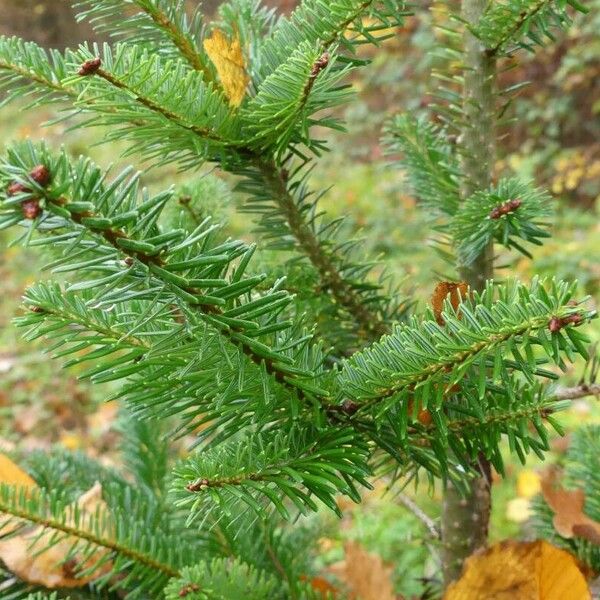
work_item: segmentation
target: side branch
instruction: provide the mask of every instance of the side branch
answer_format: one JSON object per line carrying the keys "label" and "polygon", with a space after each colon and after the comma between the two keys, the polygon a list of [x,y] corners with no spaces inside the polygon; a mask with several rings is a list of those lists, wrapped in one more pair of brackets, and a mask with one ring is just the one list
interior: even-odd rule
{"label": "side branch", "polygon": [[[187,294],[199,299],[192,306],[200,311],[209,324],[216,328],[219,332],[233,344],[241,349],[250,360],[259,366],[264,365],[265,369],[278,383],[295,391],[301,399],[309,401],[305,390],[305,386],[296,381],[296,375],[290,372],[285,365],[272,358],[266,357],[256,352],[245,336],[243,331],[219,318],[224,316],[223,311],[219,306],[201,301],[203,297],[201,290],[181,284],[177,286]],[[161,278],[161,273],[168,264],[161,256],[148,253],[141,249],[134,250],[135,240],[131,240],[123,230],[111,228],[105,228],[103,224],[98,227],[93,226],[96,221],[101,222],[103,217],[92,212],[75,213],[71,212],[70,217],[73,222],[96,235],[101,237],[118,251],[131,259],[135,259],[149,267],[154,276]],[[46,193],[45,197],[49,207],[56,206],[62,211],[69,206],[69,202],[66,198],[55,199]],[[326,405],[330,399],[326,395],[318,398]],[[168,286],[174,286],[178,284],[167,281]]]}
{"label": "side branch", "polygon": [[0,512],[31,523],[60,532],[114,552],[161,573],[169,577],[179,577],[179,571],[169,565],[160,562],[149,556],[113,540],[101,536],[93,532],[79,529],[69,525],[57,519],[43,517],[0,500]]}
{"label": "side branch", "polygon": [[255,162],[268,188],[272,193],[274,200],[286,219],[291,231],[301,248],[317,271],[324,287],[330,290],[333,297],[338,304],[346,309],[369,339],[374,340],[389,332],[388,328],[378,315],[367,308],[361,301],[353,287],[346,281],[336,266],[333,256],[327,252],[299,209],[297,204],[288,189],[285,177],[272,160],[268,161],[258,158]]}
{"label": "side branch", "polygon": [[600,396],[600,384],[596,383],[591,383],[589,384],[584,383],[571,387],[558,388],[553,396],[557,401],[564,400],[572,400],[579,399],[590,396]]}
{"label": "side branch", "polygon": [[189,40],[165,13],[151,6],[145,6],[141,7],[148,15],[156,25],[165,31],[171,40],[194,70],[200,71],[203,75],[205,81],[210,82],[214,80],[212,73],[205,63],[202,57]]}

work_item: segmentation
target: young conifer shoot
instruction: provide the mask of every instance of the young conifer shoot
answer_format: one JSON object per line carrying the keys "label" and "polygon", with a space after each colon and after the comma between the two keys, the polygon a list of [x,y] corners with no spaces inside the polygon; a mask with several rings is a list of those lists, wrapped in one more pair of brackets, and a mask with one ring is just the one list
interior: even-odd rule
{"label": "young conifer shoot", "polygon": [[[504,271],[494,280],[495,246],[527,256],[550,235],[552,197],[529,180],[495,177],[496,143],[507,94],[498,84],[498,71],[545,43],[582,8],[575,0],[462,0],[459,14],[449,1],[443,49],[450,58],[439,70],[440,97],[426,116],[398,115],[387,124],[383,141],[406,174],[419,204],[435,218],[435,233],[448,261],[447,280],[438,283],[430,307],[419,311],[350,239],[340,221],[328,217],[318,203],[323,194],[311,181],[311,167],[329,151],[322,130],[343,128],[337,108],[352,101],[349,74],[369,66],[356,52],[365,44],[380,45],[412,16],[402,0],[303,0],[289,17],[277,17],[256,0],[226,0],[213,20],[187,12],[183,0],[79,0],[76,10],[111,42],[58,53],[14,37],[0,37],[0,85],[5,103],[27,99],[28,107],[51,106],[75,128],[94,128],[100,140],[126,145],[128,155],[154,167],[173,164],[191,176],[203,165],[217,166],[235,180],[257,242],[237,240],[207,212],[213,198],[181,199],[173,188],[150,194],[133,166],[117,173],[44,143],[25,141],[7,145],[0,162],[0,229],[13,228],[19,241],[47,256],[51,273],[25,291],[23,313],[15,320],[30,341],[41,337],[53,358],[96,384],[111,382],[112,400],[121,406],[122,470],[105,468],[91,458],[61,450],[35,455],[0,487],[2,597],[39,599],[94,598],[225,600],[319,599],[329,597],[311,582],[316,570],[305,548],[311,536],[309,515],[323,509],[342,515],[340,496],[358,502],[379,478],[393,490],[422,479],[443,489],[441,590],[459,577],[464,560],[487,541],[492,468],[503,475],[506,447],[521,461],[549,450],[549,429],[562,430],[556,414],[570,402],[550,383],[577,357],[587,358],[585,325],[594,315],[574,283],[551,279],[520,282]],[[280,251],[282,272],[301,269],[302,290],[261,270],[260,253]],[[195,441],[186,457],[172,461],[171,443],[183,435]],[[11,561],[2,548],[11,543]]]}

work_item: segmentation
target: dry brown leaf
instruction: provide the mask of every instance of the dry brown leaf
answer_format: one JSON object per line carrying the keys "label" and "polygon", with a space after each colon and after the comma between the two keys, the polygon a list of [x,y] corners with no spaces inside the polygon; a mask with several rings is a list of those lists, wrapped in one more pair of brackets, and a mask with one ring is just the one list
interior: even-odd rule
{"label": "dry brown leaf", "polygon": [[333,569],[334,573],[345,583],[353,598],[364,600],[397,600],[393,589],[392,580],[392,567],[385,564],[379,555],[368,553],[358,542],[348,541],[345,545],[345,560]]}
{"label": "dry brown leaf", "polygon": [[206,52],[216,69],[225,94],[229,100],[231,106],[238,107],[244,98],[249,80],[246,70],[245,61],[239,36],[235,35],[231,43],[221,30],[215,29],[210,37],[204,40],[203,45]]}
{"label": "dry brown leaf", "polygon": [[[110,551],[106,549],[99,549],[83,557],[80,553],[71,554],[72,547],[81,540],[74,536],[61,536],[59,542],[53,543],[58,532],[54,529],[37,526],[25,530],[22,534],[0,542],[0,558],[10,571],[24,581],[50,588],[71,588],[80,587],[96,579],[112,569],[111,561],[106,561],[102,566],[85,576],[79,576],[79,572],[92,568],[100,562],[105,560]],[[107,507],[102,498],[102,488],[98,482],[93,487],[81,496],[68,510],[67,526],[75,526],[73,511],[76,507],[80,515],[79,528],[85,527],[86,518],[107,511]]]}
{"label": "dry brown leaf", "polygon": [[567,490],[558,484],[558,470],[550,469],[544,475],[541,482],[542,493],[544,498],[554,513],[553,524],[557,532],[562,536],[568,538],[578,537],[586,539],[595,544],[600,544],[600,523],[584,514],[585,496],[583,489]]}
{"label": "dry brown leaf", "polygon": [[591,600],[590,592],[584,576],[578,566],[574,557],[564,550],[559,549],[544,541],[527,542],[505,541],[473,555],[466,561],[461,578],[449,586],[443,600]]}
{"label": "dry brown leaf", "polygon": [[464,282],[455,283],[453,282],[438,282],[431,297],[431,305],[438,324],[444,325],[442,314],[445,299],[450,295],[450,302],[456,311],[461,301],[467,298],[468,290],[468,284]]}
{"label": "dry brown leaf", "polygon": [[337,591],[335,587],[327,580],[321,577],[314,577],[310,578],[302,575],[301,580],[308,582],[313,590],[320,592],[323,597],[332,598],[337,598]]}

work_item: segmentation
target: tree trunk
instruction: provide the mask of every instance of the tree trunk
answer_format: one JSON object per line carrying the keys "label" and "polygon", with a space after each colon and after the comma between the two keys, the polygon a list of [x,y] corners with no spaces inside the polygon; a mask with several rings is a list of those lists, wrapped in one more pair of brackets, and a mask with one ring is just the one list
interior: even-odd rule
{"label": "tree trunk", "polygon": [[[496,59],[487,53],[481,43],[469,31],[464,32],[464,59],[463,110],[466,119],[461,138],[462,167],[464,178],[461,194],[463,201],[476,191],[486,189],[491,185],[496,155],[496,107],[495,98],[496,76]],[[443,558],[444,582],[446,586],[460,575],[464,560],[476,550],[487,542],[491,504],[490,485],[490,466],[485,457],[480,457],[476,467],[480,475],[471,482],[469,492],[465,497],[450,485],[445,491],[442,519]],[[467,282],[473,290],[481,290],[487,280],[493,278],[493,244],[489,245],[473,264],[460,268],[461,279]],[[489,0],[462,0],[462,16],[468,23],[477,24]]]}

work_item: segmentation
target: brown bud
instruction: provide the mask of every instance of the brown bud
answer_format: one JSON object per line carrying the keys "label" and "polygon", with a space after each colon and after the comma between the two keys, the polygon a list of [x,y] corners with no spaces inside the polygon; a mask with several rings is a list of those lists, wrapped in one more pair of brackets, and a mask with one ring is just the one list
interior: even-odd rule
{"label": "brown bud", "polygon": [[583,318],[580,314],[573,314],[562,320],[567,324],[570,324],[576,326],[582,324],[584,319]]}
{"label": "brown bud", "polygon": [[36,183],[42,187],[46,187],[50,182],[51,177],[49,169],[45,165],[41,164],[33,168],[30,172],[30,176]]}
{"label": "brown bud", "polygon": [[134,264],[134,260],[132,257],[128,256],[124,259],[124,264],[129,267],[130,267]]}
{"label": "brown bud", "polygon": [[23,215],[26,219],[32,220],[36,218],[41,214],[42,210],[40,205],[39,200],[34,198],[22,202],[21,207]]}
{"label": "brown bud", "polygon": [[81,66],[78,72],[79,76],[87,76],[95,74],[99,70],[102,63],[101,59],[98,57],[86,60]]}
{"label": "brown bud", "polygon": [[577,326],[583,323],[584,319],[580,314],[576,313],[563,318],[552,317],[548,325],[548,327],[551,333],[555,333],[559,331],[566,326],[569,325]]}
{"label": "brown bud", "polygon": [[30,311],[36,313],[41,313],[45,312],[43,308],[39,306],[35,305],[28,306]]}
{"label": "brown bud", "polygon": [[341,404],[341,408],[344,413],[350,416],[354,415],[359,409],[359,405],[355,402],[349,399],[345,399]]}
{"label": "brown bud", "polygon": [[8,186],[7,191],[8,196],[12,196],[21,193],[29,192],[32,191],[21,183],[17,182],[13,182]]}
{"label": "brown bud", "polygon": [[562,327],[562,322],[560,321],[562,320],[557,317],[552,317],[549,322],[548,327],[549,331],[552,333],[558,332]]}
{"label": "brown bud", "polygon": [[328,52],[324,52],[316,61],[313,65],[310,76],[314,78],[324,69],[329,65],[330,56]]}
{"label": "brown bud", "polygon": [[201,479],[186,485],[186,489],[191,492],[198,492],[208,486],[209,482],[207,479]]}
{"label": "brown bud", "polygon": [[522,202],[520,199],[514,199],[506,202],[495,207],[490,211],[489,215],[491,219],[498,219],[503,216],[513,212],[517,210],[521,206]]}

